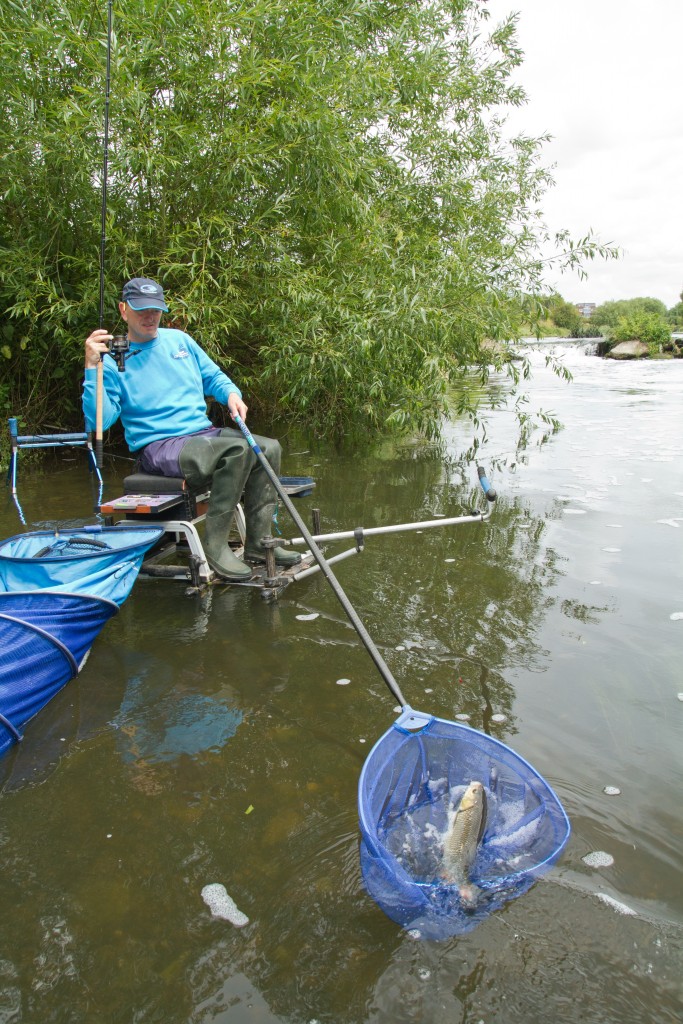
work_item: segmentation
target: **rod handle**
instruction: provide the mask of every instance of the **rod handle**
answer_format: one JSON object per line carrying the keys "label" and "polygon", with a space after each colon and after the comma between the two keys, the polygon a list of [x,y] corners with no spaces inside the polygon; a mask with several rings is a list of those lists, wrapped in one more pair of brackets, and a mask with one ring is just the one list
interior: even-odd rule
{"label": "rod handle", "polygon": [[95,447],[95,456],[97,468],[102,470],[103,464],[103,377],[104,369],[102,357],[97,366],[96,403],[96,424]]}

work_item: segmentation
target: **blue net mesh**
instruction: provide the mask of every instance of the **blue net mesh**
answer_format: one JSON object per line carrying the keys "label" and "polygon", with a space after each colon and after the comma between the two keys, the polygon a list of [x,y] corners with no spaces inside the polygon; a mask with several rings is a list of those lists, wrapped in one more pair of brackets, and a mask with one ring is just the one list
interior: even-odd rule
{"label": "blue net mesh", "polygon": [[[406,710],[377,743],[364,764],[359,783],[359,813],[361,833],[361,869],[368,892],[391,919],[429,939],[442,939],[471,930],[494,910],[528,890],[536,878],[557,860],[569,836],[569,821],[554,791],[528,763],[503,743],[468,727]],[[451,810],[457,805],[467,785],[476,779],[484,785],[487,798],[487,825],[469,876],[478,891],[475,900],[465,902],[458,887],[442,879],[443,845]]]}
{"label": "blue net mesh", "polygon": [[119,608],[114,602],[88,596],[40,591],[27,593],[0,594],[0,755],[14,743],[26,723],[77,673],[84,658],[103,625]]}
{"label": "blue net mesh", "polygon": [[34,531],[0,541],[0,591],[8,592],[47,589],[88,594],[112,600],[121,605],[127,598],[137,577],[145,552],[163,536],[163,528],[142,526],[122,527],[87,526],[80,529]]}
{"label": "blue net mesh", "polygon": [[19,739],[24,725],[79,671],[85,656],[105,623],[129,595],[145,554],[163,535],[163,528],[87,526],[79,529],[33,531],[0,541],[0,755]]}

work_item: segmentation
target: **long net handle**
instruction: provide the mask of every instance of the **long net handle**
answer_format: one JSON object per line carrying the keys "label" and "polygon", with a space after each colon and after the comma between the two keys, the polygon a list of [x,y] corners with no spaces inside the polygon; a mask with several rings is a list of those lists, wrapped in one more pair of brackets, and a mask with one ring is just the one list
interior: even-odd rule
{"label": "long net handle", "polygon": [[278,495],[303,536],[322,572],[328,581],[350,621],[375,664],[389,690],[402,708],[409,707],[397,683],[358,615],[335,576],[330,567],[283,487],[277,475],[266,458],[243,420],[236,414],[233,418],[267,474]]}

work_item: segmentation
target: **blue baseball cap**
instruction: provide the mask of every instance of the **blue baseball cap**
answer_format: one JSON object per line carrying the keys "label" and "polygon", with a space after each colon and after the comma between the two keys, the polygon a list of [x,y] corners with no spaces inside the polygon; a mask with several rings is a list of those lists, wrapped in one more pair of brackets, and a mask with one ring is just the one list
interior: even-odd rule
{"label": "blue baseball cap", "polygon": [[145,278],[136,278],[129,281],[123,286],[122,295],[122,300],[128,304],[131,308],[137,311],[148,309],[155,309],[167,312],[168,308],[164,300],[163,288],[155,281]]}

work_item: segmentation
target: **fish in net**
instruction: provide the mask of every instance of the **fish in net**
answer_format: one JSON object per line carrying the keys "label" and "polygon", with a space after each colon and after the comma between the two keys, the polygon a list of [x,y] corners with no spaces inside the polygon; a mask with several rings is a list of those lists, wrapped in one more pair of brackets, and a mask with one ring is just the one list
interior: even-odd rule
{"label": "fish in net", "polygon": [[[414,712],[408,708],[376,744],[364,764],[359,783],[359,814],[361,833],[361,868],[367,891],[391,919],[426,938],[440,939],[470,931],[504,903],[523,894],[557,860],[570,834],[569,821],[554,791],[529,763],[504,744],[470,727]],[[471,782],[479,781],[484,788],[487,808],[485,828],[468,873],[475,895],[464,894],[462,884],[453,881],[444,869],[444,846],[455,809]]]}

